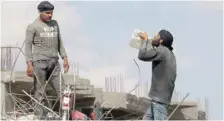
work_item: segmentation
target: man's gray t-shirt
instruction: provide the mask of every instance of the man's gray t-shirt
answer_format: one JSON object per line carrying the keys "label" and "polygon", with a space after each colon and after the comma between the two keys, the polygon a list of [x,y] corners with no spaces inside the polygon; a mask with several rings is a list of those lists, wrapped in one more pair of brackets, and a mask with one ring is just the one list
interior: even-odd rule
{"label": "man's gray t-shirt", "polygon": [[59,59],[58,54],[59,53],[62,58],[68,55],[66,53],[61,39],[60,32],[58,24],[56,20],[51,20],[50,22],[46,23],[39,20],[37,20],[32,23],[28,25],[26,32],[26,40],[25,49],[26,61],[48,60],[53,60],[51,59],[57,60]]}
{"label": "man's gray t-shirt", "polygon": [[[176,59],[174,53],[171,51],[166,47],[162,45],[161,45],[157,47],[153,47],[149,41],[144,41],[142,46],[139,51],[138,58],[143,61],[152,61],[152,76],[151,85],[150,89],[149,96],[151,99],[159,102],[167,104],[170,103],[175,85],[176,75]],[[151,46],[151,49],[148,48],[150,48]]]}

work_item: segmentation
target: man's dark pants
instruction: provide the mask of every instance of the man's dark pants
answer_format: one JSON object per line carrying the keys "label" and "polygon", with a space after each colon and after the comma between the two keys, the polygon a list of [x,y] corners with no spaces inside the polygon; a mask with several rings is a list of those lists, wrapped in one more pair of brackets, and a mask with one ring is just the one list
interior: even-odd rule
{"label": "man's dark pants", "polygon": [[[46,82],[49,80],[48,84],[55,90],[57,94],[58,100],[60,100],[59,95],[60,97],[60,85],[64,84],[60,80],[60,65],[58,61],[56,60],[38,60],[40,61],[36,61],[33,63],[34,67],[34,98],[39,102],[44,105],[48,107],[51,107],[51,104],[48,104],[48,102],[46,98],[45,91],[44,87],[46,87],[45,84],[46,86],[45,82]],[[35,112],[35,114],[41,117],[45,117],[48,111],[44,108],[41,106],[37,104],[37,107],[34,112]]]}

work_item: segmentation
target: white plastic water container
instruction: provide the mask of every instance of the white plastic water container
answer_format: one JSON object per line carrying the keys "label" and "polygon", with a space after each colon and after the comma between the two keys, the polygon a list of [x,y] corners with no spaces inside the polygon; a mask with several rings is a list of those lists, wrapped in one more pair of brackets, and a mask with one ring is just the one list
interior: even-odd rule
{"label": "white plastic water container", "polygon": [[[141,32],[143,32],[145,31],[137,30],[138,29],[134,30],[134,33],[133,31],[131,42],[130,41],[129,46],[136,49],[140,49],[143,43],[143,41],[147,41],[146,40],[142,40],[139,36],[140,31]],[[148,42],[149,42],[147,46],[148,49],[152,49],[152,40],[149,36]]]}
{"label": "white plastic water container", "polygon": [[133,31],[132,37],[131,41],[129,45],[130,47],[138,49],[142,46],[142,42],[143,40],[139,37],[139,33],[142,32],[144,31],[142,31],[137,29]]}

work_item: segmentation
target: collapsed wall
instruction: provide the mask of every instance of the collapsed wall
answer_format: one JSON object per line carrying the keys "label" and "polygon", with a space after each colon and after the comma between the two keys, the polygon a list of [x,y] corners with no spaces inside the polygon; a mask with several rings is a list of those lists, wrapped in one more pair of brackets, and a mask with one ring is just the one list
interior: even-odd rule
{"label": "collapsed wall", "polygon": [[[81,109],[92,108],[96,102],[100,103],[102,108],[106,110],[110,109],[116,105],[113,111],[113,116],[117,117],[123,115],[134,113],[133,117],[138,117],[143,115],[146,111],[150,102],[148,98],[141,97],[137,98],[135,95],[124,93],[109,92],[105,92],[100,88],[95,88],[91,85],[90,80],[85,79],[78,77],[73,76],[75,75],[68,75],[64,74],[62,77],[66,84],[70,84],[75,85],[75,101],[76,105],[75,106],[77,110],[82,111]],[[33,82],[32,78],[27,77],[25,72],[16,72],[14,73],[11,81],[8,79],[6,72],[2,72],[2,75],[6,74],[6,76],[2,76],[1,79],[5,82],[1,84],[1,106],[3,106],[1,112],[5,113],[6,112],[10,112],[14,111],[15,102],[9,94],[15,95],[25,101],[30,101],[29,97],[25,96],[22,90],[24,90],[32,95],[32,90]],[[198,107],[196,102],[184,102],[178,109],[171,118],[173,120],[180,120],[189,119],[194,120],[198,119]],[[47,86],[47,91],[48,95],[51,95],[51,100],[55,99],[56,94],[50,86]],[[172,102],[169,108],[169,115],[173,110],[180,102]],[[11,85],[11,91],[10,88],[10,83],[13,79],[15,81]],[[120,101],[117,105],[117,102],[120,98]]]}

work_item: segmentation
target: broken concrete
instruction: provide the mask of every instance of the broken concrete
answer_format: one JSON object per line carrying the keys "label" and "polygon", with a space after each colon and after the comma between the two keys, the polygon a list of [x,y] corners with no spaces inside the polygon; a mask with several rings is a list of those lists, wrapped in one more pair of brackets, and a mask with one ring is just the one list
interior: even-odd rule
{"label": "broken concrete", "polygon": [[[173,120],[184,120],[182,119],[189,120],[198,120],[198,103],[196,102],[183,102],[181,105],[173,115],[171,118]],[[171,102],[171,104],[169,108],[169,113],[171,113],[176,107],[179,103],[177,102]]]}
{"label": "broken concrete", "polygon": [[[133,117],[143,115],[147,109],[150,102],[149,98],[140,97],[138,98],[134,95],[125,93],[105,92],[100,88],[96,88],[95,89],[93,85],[91,85],[90,80],[85,79],[69,74],[63,74],[62,76],[65,82],[64,84],[70,84],[74,85],[75,83],[75,89],[76,89],[75,93],[76,97],[75,98],[76,108],[80,110],[80,112],[82,108],[91,108],[97,102],[101,103],[102,104],[102,108],[107,109],[109,109],[116,105],[117,101],[120,100],[120,103],[116,106],[114,111],[118,111],[117,115],[124,115],[130,113],[136,112],[136,115]],[[10,72],[1,72],[2,75],[6,74],[5,76],[1,76],[1,80],[5,82],[1,84],[1,104],[4,103],[2,112],[8,112],[13,111],[13,106],[14,104],[11,98],[6,94],[9,93],[9,82],[12,82],[11,87],[11,94],[23,94],[22,90],[24,90],[29,93],[32,93],[33,82],[33,78],[27,77],[25,72],[15,72],[10,80],[9,76]],[[196,102],[187,102],[185,101],[178,109],[171,118],[172,120],[176,119],[177,120],[189,119],[196,120],[198,117],[198,103]],[[54,99],[56,94],[50,86],[47,86],[47,89],[48,95],[51,95],[51,98]],[[169,110],[170,114],[173,110],[180,102],[171,102]],[[23,96],[18,96],[26,101],[30,100],[29,99],[29,98]]]}

